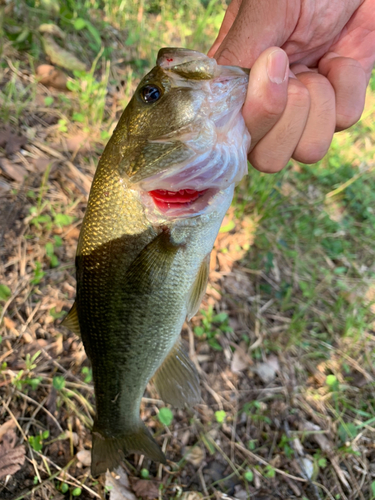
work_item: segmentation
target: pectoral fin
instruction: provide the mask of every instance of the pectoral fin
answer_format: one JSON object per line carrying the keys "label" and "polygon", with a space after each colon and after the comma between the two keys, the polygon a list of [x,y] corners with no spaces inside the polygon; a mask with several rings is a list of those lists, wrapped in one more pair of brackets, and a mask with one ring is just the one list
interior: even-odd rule
{"label": "pectoral fin", "polygon": [[125,276],[125,282],[134,292],[135,288],[138,293],[145,293],[149,294],[160,287],[164,283],[178,250],[181,246],[173,243],[167,229],[161,233],[141,251],[131,265]]}
{"label": "pectoral fin", "polygon": [[79,336],[81,336],[80,327],[78,316],[77,305],[75,301],[67,316],[62,320],[61,325],[67,328]]}
{"label": "pectoral fin", "polygon": [[210,253],[203,260],[198,273],[196,279],[191,288],[190,293],[187,310],[187,319],[189,320],[195,315],[198,310],[205,293],[208,281],[209,273],[210,257]]}
{"label": "pectoral fin", "polygon": [[192,406],[200,401],[200,394],[199,377],[195,367],[184,350],[179,339],[162,364],[153,377],[153,381],[162,400],[170,404],[175,407],[180,408],[187,406]]}

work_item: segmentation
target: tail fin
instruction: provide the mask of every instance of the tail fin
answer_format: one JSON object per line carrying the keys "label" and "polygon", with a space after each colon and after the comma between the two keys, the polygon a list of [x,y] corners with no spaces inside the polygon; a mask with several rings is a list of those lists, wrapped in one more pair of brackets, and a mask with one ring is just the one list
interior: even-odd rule
{"label": "tail fin", "polygon": [[104,437],[99,431],[94,430],[92,437],[92,457],[91,472],[94,477],[107,471],[107,469],[112,470],[119,464],[123,457],[131,453],[137,453],[142,454],[151,459],[157,462],[166,463],[166,459],[164,454],[142,421],[140,427],[132,433],[121,435],[117,437],[109,438]]}

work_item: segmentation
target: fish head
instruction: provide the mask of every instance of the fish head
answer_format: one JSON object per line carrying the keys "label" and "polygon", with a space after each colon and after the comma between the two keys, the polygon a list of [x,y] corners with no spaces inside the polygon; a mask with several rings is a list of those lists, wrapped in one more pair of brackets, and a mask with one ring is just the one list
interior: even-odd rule
{"label": "fish head", "polygon": [[154,222],[195,216],[211,210],[220,202],[220,196],[233,191],[233,187],[247,172],[247,154],[250,144],[250,138],[241,113],[247,90],[248,74],[242,68],[218,65],[215,60],[201,53],[187,49],[165,48],[159,51],[156,65],[140,82],[116,129],[112,140],[118,145],[121,155],[119,166],[121,175],[127,178],[129,187],[139,192],[147,217]]}

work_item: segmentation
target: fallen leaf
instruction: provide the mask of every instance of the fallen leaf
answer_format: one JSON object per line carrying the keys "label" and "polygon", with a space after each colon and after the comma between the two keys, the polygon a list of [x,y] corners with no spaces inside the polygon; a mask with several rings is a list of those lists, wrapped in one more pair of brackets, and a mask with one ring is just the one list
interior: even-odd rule
{"label": "fallen leaf", "polygon": [[0,129],[0,147],[5,148],[6,155],[8,156],[18,152],[21,148],[27,144],[27,139],[23,134],[17,133],[13,131],[8,127],[4,129]]}
{"label": "fallen leaf", "polygon": [[5,195],[5,193],[6,193],[12,190],[12,188],[10,184],[6,181],[4,179],[0,179],[0,196]]}
{"label": "fallen leaf", "polygon": [[0,480],[8,475],[12,475],[16,473],[20,469],[23,464],[25,460],[25,447],[21,445],[17,447],[14,447],[17,437],[13,429],[9,429],[7,433],[3,435],[2,440],[0,443]]}
{"label": "fallen leaf", "polygon": [[91,146],[90,139],[87,133],[82,132],[78,132],[73,135],[68,136],[66,139],[66,150],[73,153],[77,153],[77,151],[84,153],[91,150]]}
{"label": "fallen leaf", "polygon": [[308,478],[309,479],[311,479],[313,475],[314,471],[314,466],[312,461],[307,457],[304,457],[300,459],[302,464],[303,470]]}
{"label": "fallen leaf", "polygon": [[232,343],[229,344],[235,349],[232,359],[231,364],[231,371],[234,373],[239,373],[249,367],[253,362],[252,358],[247,354],[246,349],[246,344],[243,342],[239,345]]}
{"label": "fallen leaf", "polygon": [[159,488],[160,482],[151,480],[134,478],[132,480],[132,488],[137,497],[142,497],[143,499],[150,500],[159,499]]}
{"label": "fallen leaf", "polygon": [[54,163],[55,160],[49,158],[39,157],[37,158],[33,158],[28,162],[30,163],[35,167],[34,170],[35,171],[39,173],[44,173],[50,165]]}
{"label": "fallen leaf", "polygon": [[249,497],[248,492],[246,492],[242,485],[236,485],[235,488],[235,494],[234,498],[237,500],[248,500]]}
{"label": "fallen leaf", "polygon": [[261,378],[263,382],[267,384],[273,381],[279,368],[278,359],[274,356],[270,356],[265,363],[260,363],[256,366],[255,371],[260,378]]}
{"label": "fallen leaf", "polygon": [[196,467],[199,467],[205,457],[205,452],[200,446],[196,445],[197,446],[190,447],[186,447],[186,452],[185,457],[187,461]]}
{"label": "fallen leaf", "polygon": [[0,441],[2,441],[4,435],[7,433],[16,426],[16,425],[13,419],[10,419],[0,426]]}
{"label": "fallen leaf", "polygon": [[51,35],[55,36],[63,40],[66,38],[65,32],[60,29],[57,25],[50,23],[44,23],[46,24],[42,24],[38,27],[40,33]]}
{"label": "fallen leaf", "polygon": [[23,166],[16,164],[9,160],[5,158],[0,158],[0,167],[5,174],[10,178],[17,182],[23,182],[25,176],[27,176],[27,172],[26,170]]}
{"label": "fallen leaf", "polygon": [[51,65],[46,64],[42,64],[37,67],[36,72],[37,78],[40,83],[48,87],[52,87],[61,90],[67,90],[67,75],[61,70]]}
{"label": "fallen leaf", "polygon": [[341,468],[339,459],[337,455],[335,455],[335,448],[332,442],[329,441],[326,436],[322,433],[322,429],[317,425],[307,421],[300,422],[299,428],[302,430],[311,432],[311,437],[315,440],[320,447],[323,452],[328,456],[337,474],[341,481],[347,489],[351,489],[350,488],[349,484],[344,474],[344,472]]}
{"label": "fallen leaf", "polygon": [[203,497],[202,493],[191,491],[189,492],[185,492],[181,495],[180,500],[201,500]]}
{"label": "fallen leaf", "polygon": [[132,491],[131,493],[130,487],[129,480],[125,471],[120,467],[115,469],[114,473],[106,472],[106,480],[105,484],[106,488],[110,493],[110,500],[138,500]]}
{"label": "fallen leaf", "polygon": [[[4,326],[13,333],[19,334],[18,333],[16,327],[16,323],[12,320],[6,316],[5,315],[3,319],[4,323]],[[1,438],[1,426],[0,428],[0,440]]]}
{"label": "fallen leaf", "polygon": [[71,71],[86,71],[86,65],[81,61],[73,54],[68,51],[59,45],[55,42],[51,35],[46,33],[42,35],[43,48],[45,52],[51,61],[52,63],[67,69]]}
{"label": "fallen leaf", "polygon": [[239,373],[244,370],[249,366],[248,362],[242,357],[240,351],[236,349],[233,355],[233,357],[231,363],[231,371],[234,373]]}

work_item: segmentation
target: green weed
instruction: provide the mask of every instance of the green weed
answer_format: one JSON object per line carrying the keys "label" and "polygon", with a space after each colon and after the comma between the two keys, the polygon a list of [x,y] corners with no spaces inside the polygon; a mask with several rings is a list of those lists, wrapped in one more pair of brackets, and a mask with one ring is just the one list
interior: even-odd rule
{"label": "green weed", "polygon": [[214,349],[219,351],[223,349],[217,339],[218,336],[224,333],[232,333],[233,329],[229,325],[229,321],[228,314],[224,312],[217,314],[214,311],[212,306],[209,306],[207,311],[203,310],[200,311],[202,315],[201,326],[194,327],[194,332],[197,337],[201,338],[206,339],[209,345]]}
{"label": "green weed", "polygon": [[38,452],[42,451],[43,447],[43,441],[49,438],[49,432],[50,431],[46,430],[37,435],[38,436],[29,436],[28,440],[29,440],[30,445],[33,449],[34,451]]}

